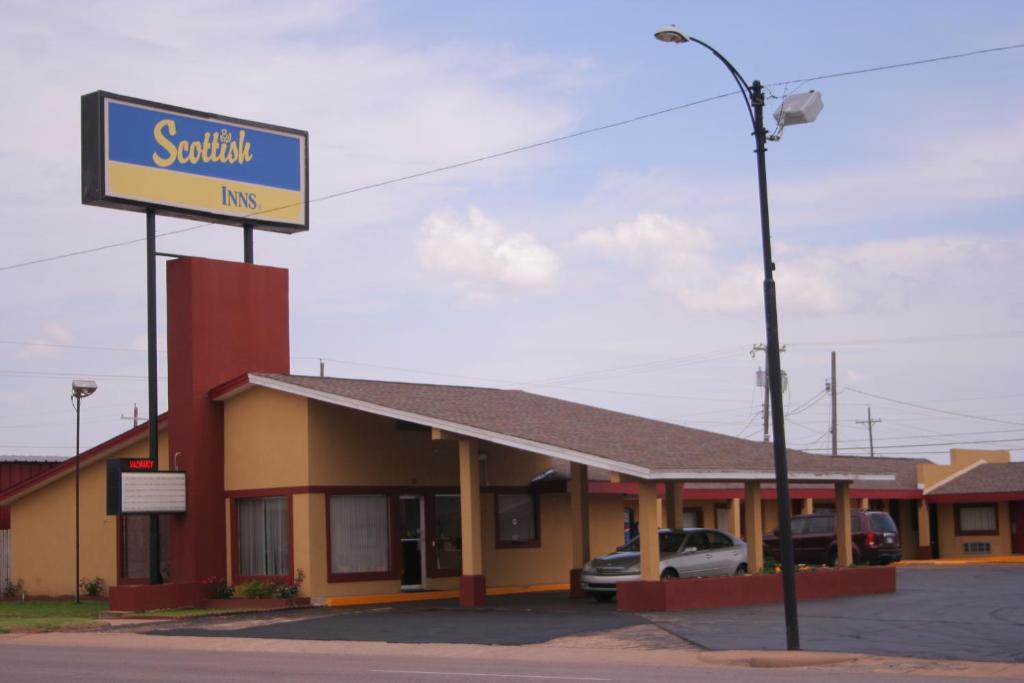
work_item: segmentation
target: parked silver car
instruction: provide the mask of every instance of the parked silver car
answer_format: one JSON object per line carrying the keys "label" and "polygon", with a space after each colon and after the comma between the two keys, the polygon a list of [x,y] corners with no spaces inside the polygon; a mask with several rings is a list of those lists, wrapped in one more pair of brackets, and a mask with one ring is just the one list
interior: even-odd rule
{"label": "parked silver car", "polygon": [[[669,579],[740,574],[747,572],[747,548],[745,542],[722,531],[703,528],[661,529],[659,533],[660,559],[659,573],[662,579]],[[617,582],[640,580],[640,554],[639,537],[634,537],[630,542],[618,548],[616,552],[593,559],[584,566],[582,573],[583,592],[601,602],[610,600],[615,596]]]}

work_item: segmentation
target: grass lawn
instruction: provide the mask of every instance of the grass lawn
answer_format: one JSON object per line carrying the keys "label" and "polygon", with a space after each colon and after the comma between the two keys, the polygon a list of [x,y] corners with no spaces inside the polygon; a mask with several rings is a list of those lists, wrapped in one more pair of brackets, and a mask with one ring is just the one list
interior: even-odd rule
{"label": "grass lawn", "polygon": [[31,631],[51,631],[65,629],[87,629],[98,625],[96,620],[99,613],[108,609],[109,605],[106,601],[84,600],[79,604],[75,604],[73,600],[44,600],[36,601],[0,602],[0,633]]}
{"label": "grass lawn", "polygon": [[214,615],[229,614],[239,612],[252,611],[251,609],[239,608],[232,609],[226,608],[168,608],[166,609],[158,609],[146,611],[145,616],[176,618],[181,618],[196,617]]}

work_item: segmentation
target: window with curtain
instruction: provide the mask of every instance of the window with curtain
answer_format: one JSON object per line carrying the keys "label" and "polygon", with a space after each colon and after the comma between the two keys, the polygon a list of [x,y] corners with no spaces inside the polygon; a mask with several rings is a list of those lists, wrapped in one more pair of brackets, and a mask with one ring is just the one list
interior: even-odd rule
{"label": "window with curtain", "polygon": [[497,540],[499,544],[505,543],[510,544],[535,543],[538,539],[535,515],[536,510],[535,499],[532,494],[496,494],[497,523]]}
{"label": "window with curtain", "polygon": [[236,505],[238,536],[238,568],[240,576],[246,577],[281,576],[290,576],[289,547],[290,535],[288,513],[288,497],[283,496],[237,500]]}
{"label": "window with curtain", "polygon": [[391,560],[390,505],[388,496],[383,494],[363,495],[334,495],[329,497],[329,530],[331,543],[330,574],[351,574],[386,573],[391,570]]}
{"label": "window with curtain", "polygon": [[995,505],[977,505],[957,507],[957,533],[980,534],[987,533],[998,534],[997,510]]}

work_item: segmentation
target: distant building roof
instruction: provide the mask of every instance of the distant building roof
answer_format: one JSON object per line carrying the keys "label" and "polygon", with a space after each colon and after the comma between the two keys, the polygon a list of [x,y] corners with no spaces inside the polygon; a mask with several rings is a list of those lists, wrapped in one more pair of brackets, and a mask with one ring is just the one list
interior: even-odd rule
{"label": "distant building roof", "polygon": [[59,456],[20,455],[0,455],[0,463],[60,463],[74,456],[61,457]]}
{"label": "distant building roof", "polygon": [[[253,373],[211,391],[211,397],[223,400],[254,385],[427,426],[646,479],[673,479],[715,481],[774,480],[772,445],[617,412],[522,391],[474,387],[329,378],[279,374]],[[811,481],[891,479],[893,472],[868,472],[824,458],[797,451],[788,451],[790,478]]]}
{"label": "distant building roof", "polygon": [[1010,493],[1020,493],[1024,496],[1024,462],[1014,462],[1012,463],[984,463],[967,470],[943,484],[928,491],[929,496],[965,494]]}

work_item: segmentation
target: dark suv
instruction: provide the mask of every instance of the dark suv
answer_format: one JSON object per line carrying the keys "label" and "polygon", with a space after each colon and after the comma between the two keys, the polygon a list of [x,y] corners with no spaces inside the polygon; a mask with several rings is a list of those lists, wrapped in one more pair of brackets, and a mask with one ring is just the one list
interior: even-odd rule
{"label": "dark suv", "polygon": [[[887,512],[858,510],[851,513],[851,530],[854,562],[860,564],[887,564],[902,559],[902,554],[898,530],[893,520]],[[837,553],[834,513],[830,511],[791,517],[795,562],[805,564],[835,564]],[[776,529],[764,537],[765,556],[778,561],[781,555],[778,533]]]}

